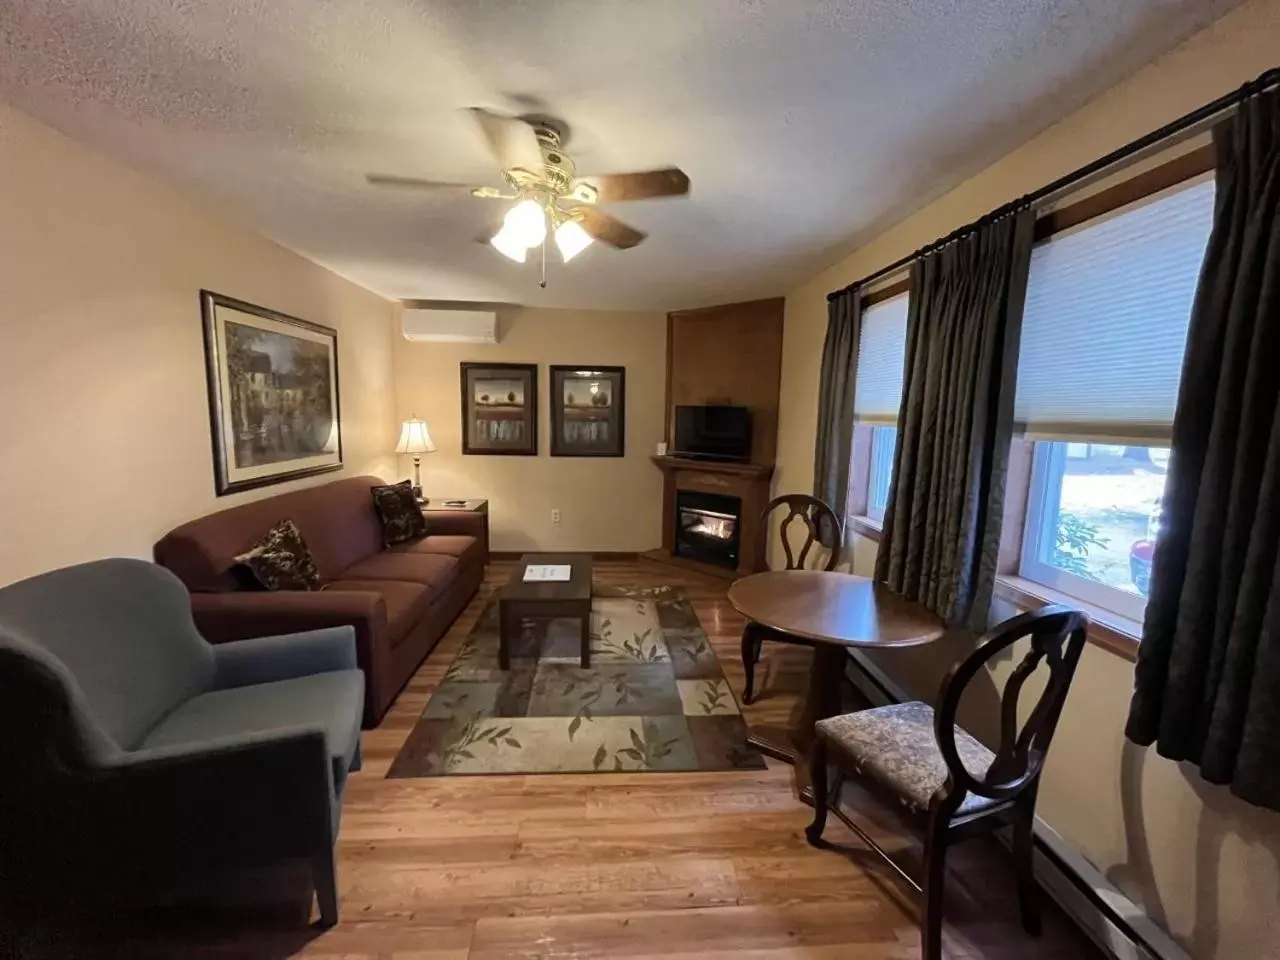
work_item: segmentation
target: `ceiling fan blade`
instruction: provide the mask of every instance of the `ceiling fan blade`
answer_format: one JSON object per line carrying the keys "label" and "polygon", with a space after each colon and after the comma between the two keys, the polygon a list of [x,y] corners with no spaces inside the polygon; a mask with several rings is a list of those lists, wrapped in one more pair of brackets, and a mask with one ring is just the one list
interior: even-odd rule
{"label": "ceiling fan blade", "polygon": [[575,187],[575,197],[584,202],[592,202],[587,196],[578,194],[579,188],[584,184],[596,191],[595,203],[608,203],[659,197],[688,195],[690,184],[688,176],[678,168],[667,168],[657,170],[619,174],[598,175],[582,177]]}
{"label": "ceiling fan blade", "polygon": [[533,173],[540,173],[545,165],[537,137],[532,126],[521,120],[492,113],[481,108],[470,108],[470,112],[484,135],[492,153],[502,169],[517,167]]}
{"label": "ceiling fan blade", "polygon": [[377,186],[387,186],[399,188],[424,189],[466,190],[474,197],[486,199],[515,199],[517,195],[504,192],[497,188],[486,186],[473,186],[465,184],[391,175],[367,174],[365,179],[371,184]]}
{"label": "ceiling fan blade", "polygon": [[596,240],[619,249],[628,249],[637,245],[645,239],[646,234],[601,211],[591,207],[575,207],[570,212],[579,220],[584,231]]}

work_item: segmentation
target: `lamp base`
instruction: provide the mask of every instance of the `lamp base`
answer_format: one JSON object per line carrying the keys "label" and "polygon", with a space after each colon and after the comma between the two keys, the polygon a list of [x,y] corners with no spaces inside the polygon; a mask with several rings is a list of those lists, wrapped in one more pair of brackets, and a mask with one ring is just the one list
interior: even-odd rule
{"label": "lamp base", "polygon": [[416,501],[420,504],[426,504],[427,500],[424,498],[420,480],[420,466],[421,458],[415,455],[414,460],[414,482],[412,486],[412,491]]}

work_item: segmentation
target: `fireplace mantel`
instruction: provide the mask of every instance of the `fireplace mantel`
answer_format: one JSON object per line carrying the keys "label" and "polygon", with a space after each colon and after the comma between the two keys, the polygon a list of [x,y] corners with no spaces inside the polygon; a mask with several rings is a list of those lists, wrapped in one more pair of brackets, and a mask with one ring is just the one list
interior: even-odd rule
{"label": "fireplace mantel", "polygon": [[[693,568],[718,576],[733,578],[764,570],[764,558],[758,551],[760,517],[768,501],[773,465],[705,460],[667,455],[650,457],[664,473],[663,544],[662,549],[646,552],[646,558]],[[739,564],[735,571],[675,555],[676,494],[679,490],[735,496],[742,501]]]}
{"label": "fireplace mantel", "polygon": [[721,474],[736,475],[752,479],[768,481],[771,477],[775,467],[771,464],[760,464],[665,455],[661,456],[651,456],[651,460],[665,472],[694,470],[712,474]]}

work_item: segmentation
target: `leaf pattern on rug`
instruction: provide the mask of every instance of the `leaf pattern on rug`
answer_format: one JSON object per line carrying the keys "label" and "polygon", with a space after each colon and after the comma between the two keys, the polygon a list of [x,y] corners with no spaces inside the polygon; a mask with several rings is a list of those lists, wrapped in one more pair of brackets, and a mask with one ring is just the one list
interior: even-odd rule
{"label": "leaf pattern on rug", "polygon": [[699,704],[708,716],[724,709],[732,698],[731,692],[723,681],[711,680],[702,683]]}
{"label": "leaf pattern on rug", "polygon": [[464,672],[478,661],[484,652],[479,644],[469,643],[464,645],[446,671],[441,686],[460,678]]}
{"label": "leaf pattern on rug", "polygon": [[631,746],[622,748],[615,753],[615,772],[628,769],[621,758],[625,757],[637,764],[634,770],[639,771],[653,769],[658,762],[671,754],[672,750],[679,741],[679,737],[651,743],[632,729],[630,732]]}
{"label": "leaf pattern on rug", "polygon": [[443,766],[447,769],[453,767],[459,759],[475,759],[475,754],[470,748],[483,743],[496,748],[500,742],[515,749],[522,749],[521,741],[511,736],[513,726],[490,722],[481,717],[469,721],[462,729],[459,737],[444,750],[439,758]]}

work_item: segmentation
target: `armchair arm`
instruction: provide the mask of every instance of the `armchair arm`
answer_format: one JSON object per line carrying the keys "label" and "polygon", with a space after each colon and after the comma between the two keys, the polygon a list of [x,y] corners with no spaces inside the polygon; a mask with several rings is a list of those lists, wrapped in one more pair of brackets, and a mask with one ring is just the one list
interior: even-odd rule
{"label": "armchair arm", "polygon": [[264,683],[328,672],[357,669],[355,630],[350,626],[338,626],[306,632],[228,642],[214,646],[215,686],[221,689]]}
{"label": "armchair arm", "polygon": [[143,851],[147,864],[181,865],[185,863],[247,864],[283,856],[310,855],[327,848],[336,832],[333,773],[322,728],[303,727],[215,739],[198,744],[126,753],[87,774],[88,789],[83,808],[106,857]]}

